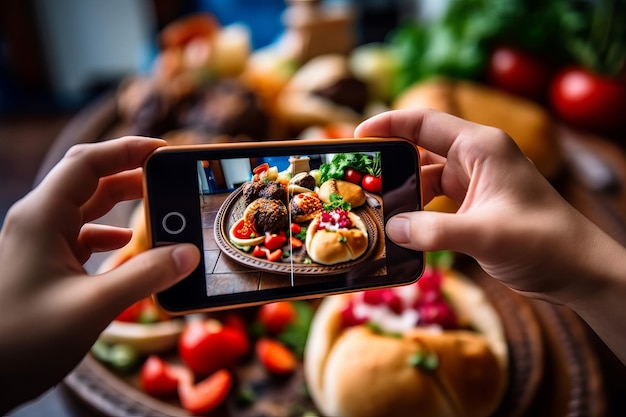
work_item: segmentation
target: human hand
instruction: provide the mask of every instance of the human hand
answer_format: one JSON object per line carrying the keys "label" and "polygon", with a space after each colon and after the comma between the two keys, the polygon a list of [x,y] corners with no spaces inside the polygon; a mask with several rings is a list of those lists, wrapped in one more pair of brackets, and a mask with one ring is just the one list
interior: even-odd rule
{"label": "human hand", "polygon": [[6,411],[25,400],[36,396],[57,382],[73,368],[86,353],[104,328],[127,306],[138,300],[172,285],[192,272],[199,262],[200,254],[195,246],[187,244],[152,249],[133,258],[109,272],[92,276],[87,275],[82,265],[94,253],[120,248],[131,239],[132,230],[88,223],[106,214],[117,202],[140,198],[142,193],[140,165],[151,152],[166,143],[162,140],[134,137],[127,137],[100,143],[74,146],[37,188],[13,206],[7,215],[0,236],[0,264],[3,268],[0,281],[0,390],[0,412]]}
{"label": "human hand", "polygon": [[465,253],[475,258],[487,273],[526,295],[572,306],[585,302],[595,295],[603,294],[609,288],[612,274],[607,273],[608,265],[621,265],[616,272],[624,272],[625,250],[568,204],[524,156],[511,138],[498,129],[483,126],[431,110],[407,110],[383,113],[363,122],[355,131],[355,136],[403,137],[412,141],[420,147],[423,194],[425,203],[439,195],[447,195],[461,206],[456,214],[423,211],[396,215],[387,225],[388,236],[396,243],[409,248],[427,251],[447,249]]}

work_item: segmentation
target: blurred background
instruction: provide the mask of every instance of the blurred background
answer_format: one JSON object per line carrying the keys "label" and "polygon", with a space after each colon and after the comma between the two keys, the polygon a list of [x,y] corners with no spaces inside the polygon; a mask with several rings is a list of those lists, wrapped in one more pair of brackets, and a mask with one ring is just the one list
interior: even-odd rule
{"label": "blurred background", "polygon": [[[620,0],[337,0],[1,0],[0,5],[0,225],[10,206],[30,189],[73,142],[100,140],[127,133],[163,136],[173,144],[236,140],[261,140],[269,138],[350,136],[356,123],[373,114],[390,108],[435,107],[471,120],[500,127],[512,135],[545,176],[565,193],[583,189],[571,199],[598,223],[626,243],[626,159],[623,155],[626,126],[626,1]],[[625,412],[623,367],[611,359],[604,366],[605,376],[622,383],[606,385],[614,416]],[[67,410],[54,410],[59,403],[51,402],[52,415],[79,415]],[[317,60],[333,54],[342,56],[339,60]],[[38,415],[39,410],[25,410],[20,415]],[[319,98],[333,102],[318,109]]]}
{"label": "blurred background", "polygon": [[[93,0],[4,0],[0,5],[0,222],[10,204],[30,189],[43,159],[57,137],[78,114],[101,96],[118,90],[122,81],[138,74],[158,79],[160,73],[171,71],[171,54],[158,37],[169,24],[195,12],[209,12],[221,28],[233,28],[222,32],[228,54],[242,53],[251,58],[252,52],[276,47],[292,59],[290,73],[315,55],[365,45],[379,45],[351,55],[352,74],[369,84],[370,104],[373,96],[380,111],[390,107],[402,92],[415,83],[434,76],[475,81],[533,100],[565,122],[610,137],[619,137],[624,126],[625,91],[624,58],[626,54],[626,7],[622,0],[553,0],[547,1],[497,0],[361,0],[292,0],[241,0],[225,2],[216,0]],[[330,17],[330,26],[309,27],[303,9],[312,5],[349,10],[347,14]],[[582,80],[556,80],[565,67],[585,70]],[[163,135],[159,129],[134,129],[134,133]],[[285,72],[284,56],[280,64],[264,71]],[[306,47],[294,46],[308,36],[316,40]],[[198,77],[211,78],[221,70],[213,68]],[[201,48],[190,48],[198,61]],[[376,113],[369,106],[360,116]],[[214,65],[235,65],[227,60]],[[207,83],[194,81],[197,87]]]}
{"label": "blurred background", "polygon": [[[0,3],[0,224],[10,205],[30,189],[41,161],[54,139],[80,110],[102,94],[115,89],[122,79],[130,74],[142,73],[148,70],[158,51],[157,34],[169,23],[184,15],[201,10],[213,12],[224,25],[240,21],[250,27],[253,47],[262,47],[272,43],[284,28],[280,17],[287,4],[281,0],[242,0],[225,2],[213,0],[183,0],[179,1],[159,0],[98,0],[86,2],[79,0],[7,0]],[[371,0],[359,2],[363,29],[361,41],[382,40],[386,34],[397,22],[404,10],[400,2]]]}

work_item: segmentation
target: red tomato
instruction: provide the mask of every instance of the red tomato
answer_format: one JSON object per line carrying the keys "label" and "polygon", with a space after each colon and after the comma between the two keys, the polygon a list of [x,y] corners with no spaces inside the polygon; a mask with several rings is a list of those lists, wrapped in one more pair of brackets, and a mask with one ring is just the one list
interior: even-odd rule
{"label": "red tomato", "polygon": [[489,82],[495,86],[512,93],[534,99],[540,99],[544,97],[547,92],[552,73],[551,65],[545,60],[537,56],[532,55],[515,48],[506,46],[502,46],[494,49],[490,58],[487,75]]}
{"label": "red tomato", "polygon": [[368,174],[363,177],[362,184],[363,189],[370,192],[378,194],[382,193],[382,176],[375,176]]}
{"label": "red tomato", "polygon": [[219,369],[231,366],[248,352],[249,346],[248,337],[244,330],[233,327],[222,326],[217,320],[210,319],[202,321],[193,321],[187,324],[179,340],[179,352],[180,356],[187,366],[197,375],[207,375]]}
{"label": "red tomato", "polygon": [[156,355],[150,355],[144,363],[140,372],[140,385],[143,390],[150,395],[160,397],[172,395],[176,393],[178,388],[179,380],[178,376],[173,372],[171,367]]}
{"label": "red tomato", "polygon": [[295,237],[291,236],[290,239],[290,246],[295,249],[301,248],[303,246],[303,242],[299,239]]}
{"label": "red tomato", "polygon": [[271,251],[273,251],[279,248],[286,244],[287,240],[285,233],[281,231],[280,233],[274,234],[266,233],[264,243],[265,247]]}
{"label": "red tomato", "polygon": [[141,301],[135,303],[128,307],[117,316],[115,320],[125,322],[137,322],[141,309]]}
{"label": "red tomato", "polygon": [[115,320],[124,322],[143,323],[152,323],[169,319],[170,318],[157,307],[151,297],[147,297],[134,303],[117,316]]}
{"label": "red tomato", "polygon": [[257,319],[270,334],[276,335],[282,332],[288,324],[292,323],[296,318],[296,311],[292,303],[288,301],[280,301],[262,305],[259,310],[257,315]]}
{"label": "red tomato", "polygon": [[302,231],[302,227],[299,224],[295,223],[291,223],[290,226],[290,231],[292,235],[295,235],[301,232]]}
{"label": "red tomato", "polygon": [[194,385],[191,380],[186,378],[182,380],[178,390],[181,405],[188,411],[193,414],[205,414],[219,406],[225,400],[229,393],[232,385],[233,379],[229,371],[225,369],[220,369],[199,383]]}
{"label": "red tomato", "polygon": [[344,179],[347,181],[360,185],[364,175],[363,173],[356,170],[352,168],[347,168],[344,173]]}
{"label": "red tomato", "polygon": [[234,228],[233,231],[234,236],[240,239],[250,239],[256,237],[257,235],[256,231],[253,224],[250,224],[243,219],[240,219]]}
{"label": "red tomato", "polygon": [[255,246],[251,254],[252,254],[252,256],[260,258],[265,258],[268,254],[268,250],[265,248],[259,245],[260,246]]}
{"label": "red tomato", "polygon": [[550,95],[550,101],[553,109],[560,118],[573,126],[598,132],[608,133],[615,132],[622,127],[626,127],[626,80],[603,77],[578,67],[569,67],[559,72],[551,84]]}
{"label": "red tomato", "polygon": [[297,366],[297,362],[294,354],[289,349],[279,342],[275,340],[266,338],[262,338],[257,341],[256,348],[257,355],[263,366],[272,373],[277,374],[287,374],[293,372]]}
{"label": "red tomato", "polygon": [[262,163],[253,169],[253,173],[255,174],[259,174],[261,173],[269,170],[269,164],[267,163]]}
{"label": "red tomato", "polygon": [[274,251],[267,254],[267,260],[273,262],[280,260],[283,254],[283,252],[281,248],[275,250]]}

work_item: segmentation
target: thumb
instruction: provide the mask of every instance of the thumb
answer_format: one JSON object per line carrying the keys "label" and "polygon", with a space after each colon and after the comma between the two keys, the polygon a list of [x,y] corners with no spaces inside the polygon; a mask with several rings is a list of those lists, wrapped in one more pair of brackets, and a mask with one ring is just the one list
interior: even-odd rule
{"label": "thumb", "polygon": [[477,229],[473,225],[471,218],[463,214],[428,211],[419,211],[399,214],[391,218],[388,222],[386,228],[387,235],[394,243],[410,249],[422,251],[452,250],[469,254],[480,239]]}
{"label": "thumb", "polygon": [[148,296],[153,293],[161,291],[173,285],[190,274],[198,266],[200,259],[200,250],[192,244],[178,244],[148,250],[133,257],[116,268],[101,275],[98,280],[100,284],[99,293],[102,300],[102,305],[106,305],[115,310],[121,310],[132,303]]}

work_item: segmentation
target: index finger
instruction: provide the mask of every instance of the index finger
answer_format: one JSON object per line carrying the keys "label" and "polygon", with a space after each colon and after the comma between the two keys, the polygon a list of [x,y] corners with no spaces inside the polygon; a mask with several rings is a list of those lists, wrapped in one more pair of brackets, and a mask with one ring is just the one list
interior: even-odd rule
{"label": "index finger", "polygon": [[354,133],[355,137],[369,137],[373,136],[386,137],[400,137],[408,140],[437,154],[445,157],[459,135],[478,125],[446,113],[424,108],[425,109],[398,110],[390,111],[379,114],[363,122],[356,128]]}
{"label": "index finger", "polygon": [[69,150],[64,157],[50,172],[38,188],[50,196],[72,202],[75,206],[79,207],[89,199],[96,189],[101,178],[120,172],[137,168],[141,166],[150,153],[162,146],[167,145],[164,140],[130,136],[97,143],[76,145]]}

